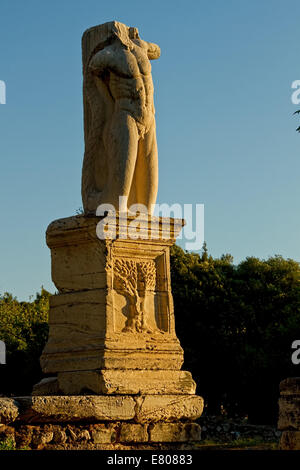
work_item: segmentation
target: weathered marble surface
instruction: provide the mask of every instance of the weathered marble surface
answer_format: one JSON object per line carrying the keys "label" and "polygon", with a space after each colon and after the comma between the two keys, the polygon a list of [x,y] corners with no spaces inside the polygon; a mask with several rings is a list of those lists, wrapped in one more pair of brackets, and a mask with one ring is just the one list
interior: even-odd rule
{"label": "weathered marble surface", "polygon": [[[41,357],[41,365],[46,375],[58,375],[59,389],[65,394],[80,394],[89,390],[94,393],[170,393],[194,393],[195,385],[189,373],[180,370],[183,362],[183,352],[176,334],[170,274],[169,250],[182,226],[182,220],[171,220],[171,228],[166,235],[166,219],[158,220],[157,232],[154,238],[145,237],[141,239],[122,238],[99,240],[95,232],[100,219],[96,217],[75,216],[53,222],[47,229],[47,243],[51,250],[52,262],[52,279],[60,293],[50,298],[49,337]],[[34,393],[48,394],[46,389],[55,390],[55,385],[52,381],[41,383]],[[147,236],[152,218],[146,215],[141,223],[141,233]],[[119,235],[124,230],[125,220],[121,218],[116,222]]]}
{"label": "weathered marble surface", "polygon": [[[100,204],[112,204],[116,210],[124,211],[133,204],[139,203],[145,205],[149,212],[153,212],[150,206],[156,202],[158,183],[158,168],[153,87],[150,60],[157,59],[160,55],[160,49],[157,45],[140,39],[137,28],[129,27],[119,22],[113,21],[88,29],[84,34],[82,40],[84,115],[85,151],[82,174],[82,196],[85,213],[94,213]],[[119,206],[119,196],[126,196],[128,201]]]}
{"label": "weathered marble surface", "polygon": [[201,416],[203,409],[203,399],[197,396],[183,395],[166,395],[162,397],[155,395],[125,396],[93,395],[85,395],[71,396],[55,395],[53,396],[27,396],[8,398],[0,397],[0,424],[10,424],[15,422],[30,423],[59,423],[82,422],[129,421],[141,423],[171,422],[181,420],[194,420]]}
{"label": "weathered marble surface", "polygon": [[78,450],[82,449],[91,450],[123,450],[138,449],[142,450],[185,449],[193,449],[201,439],[201,427],[193,421],[202,415],[203,408],[203,401],[200,397],[187,395],[179,395],[113,396],[104,395],[98,396],[93,395],[65,396],[28,396],[8,398],[0,398],[0,442],[8,439],[15,444],[17,449],[54,450]]}

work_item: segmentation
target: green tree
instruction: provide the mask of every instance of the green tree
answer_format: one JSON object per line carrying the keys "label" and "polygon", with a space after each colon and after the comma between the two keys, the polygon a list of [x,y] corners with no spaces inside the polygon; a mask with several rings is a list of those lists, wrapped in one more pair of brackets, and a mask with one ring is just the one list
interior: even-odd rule
{"label": "green tree", "polygon": [[185,369],[191,370],[198,385],[198,393],[203,395],[211,412],[219,412],[221,405],[230,413],[247,414],[252,421],[272,422],[277,420],[278,385],[282,379],[296,374],[295,367],[291,362],[291,345],[294,339],[300,338],[300,263],[277,256],[264,260],[248,258],[235,267],[231,255],[224,255],[217,260],[208,255],[206,245],[202,254],[188,253],[175,245],[171,251],[171,271],[176,323],[176,330],[185,352]]}
{"label": "green tree", "polygon": [[48,335],[48,322],[49,300],[51,294],[42,288],[40,293],[36,293],[36,299],[32,302],[20,302],[9,293],[4,293],[0,298],[0,339],[4,341],[6,345],[7,357],[7,365],[1,367],[1,372],[0,393],[13,394],[31,393],[33,384],[42,377],[39,361],[40,356]]}

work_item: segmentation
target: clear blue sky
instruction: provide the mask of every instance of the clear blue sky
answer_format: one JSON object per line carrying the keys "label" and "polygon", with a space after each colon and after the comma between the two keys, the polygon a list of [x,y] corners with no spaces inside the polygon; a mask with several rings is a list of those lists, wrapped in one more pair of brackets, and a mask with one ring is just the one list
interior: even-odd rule
{"label": "clear blue sky", "polygon": [[300,135],[295,132],[299,119],[291,114],[298,108],[291,101],[291,83],[300,78],[300,0],[201,0],[197,1],[155,0],[149,2],[116,0],[112,1],[30,0],[24,1],[2,0],[0,6],[0,79],[7,83],[7,105],[0,105],[1,203],[0,292],[9,291],[24,301],[42,286],[54,292],[50,274],[50,253],[45,243],[45,230],[52,220],[73,215],[81,205],[80,184],[83,149],[81,50],[81,34],[89,27],[114,19],[139,28],[142,38],[160,44],[162,53],[160,59],[152,63],[156,105],[159,160],[159,203],[205,203],[205,236],[209,251],[214,257],[231,252],[236,263],[250,255],[266,258],[277,253],[300,261]]}

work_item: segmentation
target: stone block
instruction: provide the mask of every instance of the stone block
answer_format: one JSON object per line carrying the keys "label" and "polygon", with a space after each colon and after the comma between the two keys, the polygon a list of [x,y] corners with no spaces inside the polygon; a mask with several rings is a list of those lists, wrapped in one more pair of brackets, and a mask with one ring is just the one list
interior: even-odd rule
{"label": "stone block", "polygon": [[50,378],[45,378],[40,381],[39,383],[35,384],[33,388],[32,395],[58,395],[59,393],[57,377],[48,377]]}
{"label": "stone block", "polygon": [[56,444],[63,444],[66,442],[67,438],[66,432],[64,430],[57,428],[54,427],[53,436],[53,443]]}
{"label": "stone block", "polygon": [[279,411],[278,430],[300,430],[300,394],[295,395],[289,394],[282,394],[279,400]]}
{"label": "stone block", "polygon": [[68,422],[85,421],[89,422],[104,421],[130,420],[134,418],[135,414],[135,402],[132,397],[120,396],[91,396],[49,396],[15,397],[23,411],[20,415],[20,419],[31,423],[56,422]]}
{"label": "stone block", "polygon": [[282,433],[279,446],[280,450],[300,450],[300,430],[298,431],[286,430]]}
{"label": "stone block", "polygon": [[195,394],[196,385],[192,378],[190,372],[183,371],[157,370],[112,370],[90,371],[79,371],[59,373],[58,376],[59,388],[65,395],[74,395],[81,394],[85,391],[90,393],[114,395],[135,395],[139,394],[180,395]]}
{"label": "stone block", "polygon": [[170,423],[160,422],[150,425],[149,426],[149,441],[154,442],[180,442],[201,441],[201,430],[200,426],[196,423]]}
{"label": "stone block", "polygon": [[12,398],[0,397],[0,423],[5,424],[11,423],[11,422],[15,421],[19,414],[19,406],[17,402]]}
{"label": "stone block", "polygon": [[77,437],[78,441],[89,441],[91,438],[89,431],[84,429],[85,430],[81,430],[78,434]]}
{"label": "stone block", "polygon": [[140,442],[147,442],[148,440],[147,425],[137,424],[127,423],[123,423],[121,426],[120,441],[121,443]]}
{"label": "stone block", "polygon": [[146,395],[135,398],[137,403],[135,420],[142,423],[146,422],[169,421],[177,421],[183,419],[193,421],[200,417],[203,411],[204,402],[202,397],[194,395]]}
{"label": "stone block", "polygon": [[103,444],[112,443],[116,441],[116,431],[114,425],[109,425],[107,426],[102,424],[98,424],[93,426],[90,432],[92,439],[93,443],[96,444]]}
{"label": "stone block", "polygon": [[17,448],[29,448],[31,444],[32,438],[34,431],[34,426],[26,424],[21,424],[23,425],[18,425],[17,430],[16,428],[15,439]]}
{"label": "stone block", "polygon": [[54,435],[53,431],[48,430],[42,431],[41,431],[37,430],[39,431],[33,433],[32,442],[33,446],[37,448],[41,448],[46,444],[50,443],[53,439]]}
{"label": "stone block", "polygon": [[106,318],[106,311],[105,307],[106,299],[106,292],[100,288],[96,290],[70,293],[52,296],[50,300],[49,329],[49,338],[40,360],[43,371],[49,375],[61,370],[67,370],[93,368],[102,366],[102,353],[104,346],[104,342]]}
{"label": "stone block", "polygon": [[290,377],[292,378],[288,378],[281,381],[279,386],[280,394],[295,395],[299,394],[300,396],[300,377]]}

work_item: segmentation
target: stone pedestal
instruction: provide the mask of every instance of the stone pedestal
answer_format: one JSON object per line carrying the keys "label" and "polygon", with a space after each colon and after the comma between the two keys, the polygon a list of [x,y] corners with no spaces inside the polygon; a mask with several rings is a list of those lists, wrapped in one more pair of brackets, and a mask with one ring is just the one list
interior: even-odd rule
{"label": "stone pedestal", "polygon": [[280,384],[279,412],[278,429],[282,431],[280,442],[280,450],[300,450],[300,377],[294,377],[283,380]]}
{"label": "stone pedestal", "polygon": [[[185,412],[185,400],[190,396],[202,400],[195,396],[196,385],[190,373],[182,370],[183,351],[176,335],[170,277],[169,250],[183,226],[184,220],[141,216],[137,218],[111,213],[104,218],[79,216],[57,220],[50,224],[47,230],[47,244],[51,250],[52,266],[52,279],[59,292],[50,298],[49,337],[41,357],[42,370],[48,377],[34,387],[32,395],[103,395],[106,399],[110,396],[143,397],[146,403],[155,403],[150,410],[153,416],[155,408],[168,409],[167,402],[180,398],[176,406],[178,421],[191,419]],[[201,415],[198,402],[196,417]]]}

